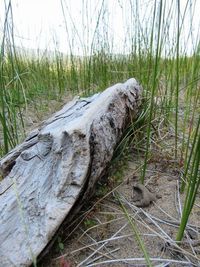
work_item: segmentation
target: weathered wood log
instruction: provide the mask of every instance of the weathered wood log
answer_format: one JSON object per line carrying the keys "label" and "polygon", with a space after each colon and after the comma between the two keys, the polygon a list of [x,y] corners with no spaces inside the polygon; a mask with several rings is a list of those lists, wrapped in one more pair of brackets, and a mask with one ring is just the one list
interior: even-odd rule
{"label": "weathered wood log", "polygon": [[67,104],[58,112],[42,124],[40,128],[34,131],[19,145],[4,157],[0,162],[0,173],[4,178],[0,184],[0,266],[6,267],[19,266],[28,266],[32,264],[51,239],[65,218],[70,215],[74,207],[81,206],[91,193],[97,180],[102,177],[106,168],[112,157],[114,149],[122,136],[124,130],[130,121],[131,117],[137,113],[140,102],[141,88],[133,78],[122,84],[117,84],[107,89],[103,92],[87,98],[75,99]]}

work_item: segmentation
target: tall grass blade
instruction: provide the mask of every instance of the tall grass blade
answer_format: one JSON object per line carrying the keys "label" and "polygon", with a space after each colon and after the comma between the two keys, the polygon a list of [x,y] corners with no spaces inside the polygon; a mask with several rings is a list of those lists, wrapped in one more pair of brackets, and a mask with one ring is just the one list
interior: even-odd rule
{"label": "tall grass blade", "polygon": [[133,223],[133,218],[131,217],[130,216],[126,208],[120,199],[120,198],[118,195],[117,198],[123,211],[125,215],[125,216],[129,222],[133,231],[135,237],[137,242],[138,242],[139,246],[142,251],[144,255],[147,266],[152,267],[154,266],[152,264],[149,256],[143,241],[141,238],[136,225],[134,221]]}
{"label": "tall grass blade", "polygon": [[157,86],[158,80],[158,74],[160,58],[160,48],[161,28],[161,24],[163,8],[163,1],[161,0],[160,3],[158,17],[158,23],[157,40],[156,49],[155,64],[153,72],[153,82],[151,90],[150,107],[149,115],[149,119],[147,129],[147,142],[145,156],[142,174],[141,177],[141,182],[144,183],[148,159],[150,146],[151,138],[151,128],[152,124],[151,123],[155,109],[154,108],[154,100]]}
{"label": "tall grass blade", "polygon": [[[188,162],[188,166],[190,164],[190,170],[189,171],[189,167],[187,169],[187,173],[189,176],[187,180],[188,180],[189,183],[187,189],[186,197],[184,203],[183,211],[180,225],[176,238],[177,241],[181,241],[183,237],[185,228],[186,226],[191,212],[196,198],[200,183],[200,131],[200,116],[197,124],[195,136],[193,142],[193,148],[190,153],[190,157]],[[188,173],[190,171],[189,175]]]}

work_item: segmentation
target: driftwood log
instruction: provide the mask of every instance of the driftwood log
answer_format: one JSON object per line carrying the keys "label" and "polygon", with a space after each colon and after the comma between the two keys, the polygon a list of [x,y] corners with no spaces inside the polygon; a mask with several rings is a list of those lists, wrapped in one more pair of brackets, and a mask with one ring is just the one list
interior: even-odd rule
{"label": "driftwood log", "polygon": [[32,264],[54,235],[65,218],[73,213],[74,207],[81,206],[92,193],[95,183],[104,173],[112,157],[114,149],[119,142],[125,128],[130,123],[131,117],[137,113],[141,98],[140,99],[141,88],[135,79],[130,79],[126,82],[114,85],[103,92],[87,98],[75,99],[67,104],[49,119],[42,123],[41,127],[32,132],[23,142],[1,159],[0,164],[0,173],[4,178],[0,184],[0,266],[4,267],[21,266],[28,266]]}

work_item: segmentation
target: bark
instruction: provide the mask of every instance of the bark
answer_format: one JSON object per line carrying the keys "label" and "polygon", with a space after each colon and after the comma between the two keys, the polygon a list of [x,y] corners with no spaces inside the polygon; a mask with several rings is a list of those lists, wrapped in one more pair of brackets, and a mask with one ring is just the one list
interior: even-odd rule
{"label": "bark", "polygon": [[5,156],[0,162],[0,173],[4,178],[0,184],[0,266],[8,267],[17,266],[30,266],[52,238],[64,220],[74,212],[78,210],[85,201],[93,192],[95,183],[101,178],[112,158],[114,149],[119,142],[124,130],[130,122],[132,116],[137,114],[140,103],[141,88],[133,78],[126,82],[117,84],[100,93],[87,98],[75,99],[67,104],[49,119],[42,123],[41,127],[32,132],[24,141]]}

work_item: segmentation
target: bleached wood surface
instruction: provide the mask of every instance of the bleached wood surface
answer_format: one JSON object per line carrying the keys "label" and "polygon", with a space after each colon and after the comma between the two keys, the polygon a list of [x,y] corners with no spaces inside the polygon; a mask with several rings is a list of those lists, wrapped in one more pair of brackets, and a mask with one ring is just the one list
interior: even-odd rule
{"label": "bleached wood surface", "polygon": [[94,96],[83,99],[75,99],[67,104],[28,136],[25,141],[10,152],[0,162],[0,174],[6,178],[0,183],[0,266],[6,267],[19,266],[29,266],[45,247],[52,238],[64,219],[72,214],[77,205],[81,206],[87,198],[91,195],[97,180],[102,177],[112,157],[114,149],[122,136],[124,130],[130,121],[130,117],[137,113],[140,102],[141,88],[135,79],[130,79],[126,82],[117,84]]}

